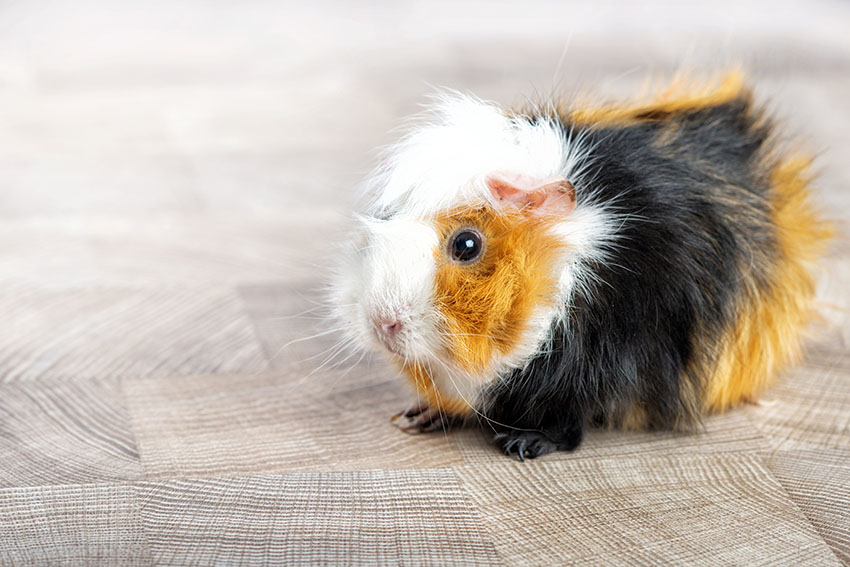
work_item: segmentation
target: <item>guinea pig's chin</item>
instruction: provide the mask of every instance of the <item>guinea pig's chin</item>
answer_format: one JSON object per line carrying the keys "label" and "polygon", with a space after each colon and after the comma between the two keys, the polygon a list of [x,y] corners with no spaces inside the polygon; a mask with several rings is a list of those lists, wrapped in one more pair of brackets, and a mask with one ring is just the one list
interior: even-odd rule
{"label": "guinea pig's chin", "polygon": [[376,348],[387,353],[395,358],[402,360],[409,358],[402,346],[392,343],[383,341],[378,338],[373,341],[377,344]]}
{"label": "guinea pig's chin", "polygon": [[387,341],[383,341],[375,337],[373,343],[378,350],[385,353],[392,358],[400,362],[409,362],[420,361],[423,357],[423,353],[415,351],[419,349],[411,349],[405,344],[401,344]]}
{"label": "guinea pig's chin", "polygon": [[425,363],[434,358],[434,354],[431,350],[424,347],[423,341],[412,340],[406,337],[398,340],[383,340],[376,334],[370,333],[369,342],[373,350],[385,354],[395,361],[401,363],[413,363],[411,362]]}

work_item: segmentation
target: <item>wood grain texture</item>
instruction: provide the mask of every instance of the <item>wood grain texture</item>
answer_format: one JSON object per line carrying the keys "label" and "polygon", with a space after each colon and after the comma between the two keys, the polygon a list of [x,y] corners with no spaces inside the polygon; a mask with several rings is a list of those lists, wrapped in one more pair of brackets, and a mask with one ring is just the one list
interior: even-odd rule
{"label": "wood grain texture", "polygon": [[4,384],[0,387],[0,487],[27,486],[130,481],[142,478],[143,472],[127,412],[122,402],[117,380],[110,379]]}
{"label": "wood grain texture", "polygon": [[353,563],[369,565],[501,565],[487,530],[450,469],[422,469],[415,471],[365,471],[361,472],[278,475],[225,479],[172,481],[145,484],[140,488],[141,512],[155,562],[161,565],[277,565],[284,564],[335,565]]}
{"label": "wood grain texture", "polygon": [[28,381],[43,378],[87,378],[184,374],[207,371],[261,371],[267,366],[260,350],[250,323],[242,314],[238,299],[230,290],[210,288],[131,288],[99,287],[71,290],[39,289],[15,287],[0,294],[0,309],[4,313],[6,325],[0,333],[0,382]]}
{"label": "wood grain texture", "polygon": [[633,457],[540,462],[532,469],[517,463],[457,468],[464,485],[492,531],[499,553],[512,565],[646,565],[706,563],[732,565],[839,565],[837,558],[812,527],[805,524],[799,512],[755,456],[748,455],[631,456]]}
{"label": "wood grain texture", "polygon": [[143,530],[136,497],[137,491],[132,485],[90,484],[7,489],[0,489],[0,566],[27,566],[62,565],[86,567],[91,566],[144,566],[153,565]]}
{"label": "wood grain texture", "polygon": [[271,367],[289,373],[308,374],[323,370],[327,373],[336,373],[341,376],[374,372],[389,376],[394,373],[377,353],[367,353],[347,343],[339,321],[333,319],[327,290],[331,273],[329,269],[309,279],[290,279],[283,281],[240,285],[237,289]]}
{"label": "wood grain texture", "polygon": [[149,478],[228,476],[272,472],[451,467],[462,462],[461,455],[445,435],[409,436],[390,425],[389,418],[407,402],[406,391],[396,380],[365,380],[337,381],[334,375],[307,376],[257,375],[205,375],[175,378],[125,380],[124,391],[138,441],[144,467]]}
{"label": "wood grain texture", "polygon": [[850,355],[844,351],[819,350],[811,354],[805,364],[791,371],[783,382],[766,394],[760,405],[749,409],[753,421],[767,440],[766,466],[800,509],[844,563],[850,563],[850,462],[850,368]]}

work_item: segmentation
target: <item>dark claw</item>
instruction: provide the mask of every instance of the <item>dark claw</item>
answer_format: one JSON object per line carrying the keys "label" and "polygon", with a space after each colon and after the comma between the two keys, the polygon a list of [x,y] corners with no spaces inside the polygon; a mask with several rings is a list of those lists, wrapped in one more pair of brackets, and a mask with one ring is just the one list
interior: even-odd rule
{"label": "dark claw", "polygon": [[430,433],[436,431],[444,431],[449,429],[457,420],[441,412],[431,409],[427,404],[421,403],[412,406],[392,417],[390,421],[394,425],[403,431],[410,434]]}
{"label": "dark claw", "polygon": [[420,427],[422,432],[429,433],[434,431],[441,430],[445,428],[444,420],[439,414],[435,415],[433,413],[429,419],[421,422]]}
{"label": "dark claw", "polygon": [[522,463],[524,462],[527,448],[527,442],[525,438],[521,438],[518,444],[519,446],[517,451],[517,455]]}
{"label": "dark claw", "polygon": [[410,407],[402,413],[403,417],[407,418],[411,418],[419,415],[429,407],[424,404],[417,404]]}
{"label": "dark claw", "polygon": [[545,449],[542,443],[536,441],[529,449],[529,458],[535,458],[539,456],[543,453]]}

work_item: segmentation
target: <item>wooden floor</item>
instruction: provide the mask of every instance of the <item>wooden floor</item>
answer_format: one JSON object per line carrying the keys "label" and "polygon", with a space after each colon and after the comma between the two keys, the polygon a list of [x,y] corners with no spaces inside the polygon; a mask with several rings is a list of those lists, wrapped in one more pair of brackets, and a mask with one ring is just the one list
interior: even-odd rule
{"label": "wooden floor", "polygon": [[739,62],[790,133],[818,155],[817,203],[842,224],[850,220],[850,5],[839,1],[652,3],[639,9],[611,1],[506,4],[437,2],[179,3],[0,2],[0,565],[188,565],[359,564],[464,565],[645,564],[831,565],[850,562],[850,246],[846,224],[818,278],[823,321],[813,330],[803,365],[787,373],[761,404],[707,420],[704,432],[693,435],[592,432],[580,450],[523,464],[503,457],[475,430],[414,437],[401,434],[387,422],[411,397],[404,382],[378,358],[321,365],[339,338],[333,334],[291,343],[323,331],[321,288],[336,241],[345,238],[358,182],[374,163],[375,151],[437,85],[465,90],[507,104],[589,89],[601,97],[628,95],[684,66],[705,73]]}

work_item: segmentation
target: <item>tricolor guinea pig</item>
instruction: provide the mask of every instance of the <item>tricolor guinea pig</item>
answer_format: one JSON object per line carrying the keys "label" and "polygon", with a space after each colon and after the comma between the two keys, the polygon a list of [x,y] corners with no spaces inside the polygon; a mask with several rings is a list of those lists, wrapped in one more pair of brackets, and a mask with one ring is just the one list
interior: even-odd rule
{"label": "tricolor guinea pig", "polygon": [[678,85],[643,103],[572,106],[553,103],[514,111],[458,93],[439,97],[428,115],[389,151],[367,183],[371,203],[358,221],[361,232],[344,255],[332,293],[336,310],[357,342],[386,352],[414,387],[419,400],[397,417],[396,425],[410,432],[425,432],[476,419],[496,431],[495,442],[506,453],[523,459],[577,447],[588,425],[635,429],[690,429],[708,412],[719,412],[754,398],[800,351],[800,334],[812,311],[813,282],[810,270],[830,233],[810,205],[806,158],[782,153],[774,124],[754,102],[740,77],[734,74],[712,86],[691,89]]}

